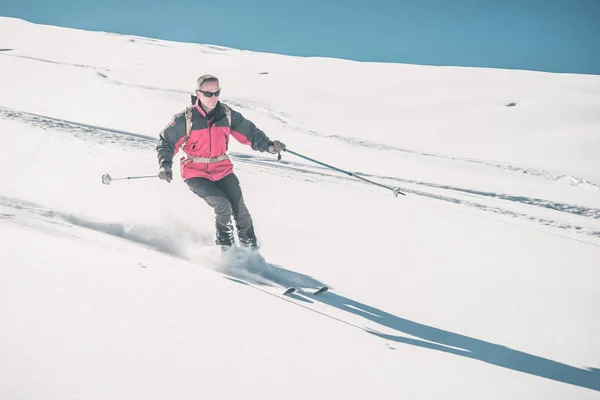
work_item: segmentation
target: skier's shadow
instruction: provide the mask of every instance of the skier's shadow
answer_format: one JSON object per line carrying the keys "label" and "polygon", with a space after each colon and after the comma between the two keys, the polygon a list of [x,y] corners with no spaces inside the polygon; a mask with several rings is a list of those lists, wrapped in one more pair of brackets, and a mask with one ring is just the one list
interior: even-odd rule
{"label": "skier's shadow", "polygon": [[[600,391],[600,370],[595,368],[583,369],[492,343],[436,328],[399,317],[378,309],[347,298],[332,292],[321,295],[311,297],[312,300],[321,302],[335,308],[357,315],[391,329],[398,331],[399,335],[380,333],[373,329],[365,328],[367,332],[387,340],[466,357],[513,370],[598,391]],[[403,336],[399,334],[407,334],[419,339]]]}
{"label": "skier's shadow", "polygon": [[[366,332],[380,337],[386,340],[443,352],[481,361],[516,371],[533,375],[594,390],[600,391],[600,369],[591,368],[586,370],[482,340],[447,331],[405,319],[340,295],[334,292],[330,291],[317,296],[307,295],[303,300],[309,302],[320,302],[334,308],[356,315],[385,327],[395,330],[398,334],[385,334],[368,327],[363,328]],[[259,272],[263,278],[278,285],[285,286],[293,286],[314,289],[326,285],[309,276],[286,269],[279,266],[263,262],[265,264]],[[412,336],[407,338],[404,334]]]}

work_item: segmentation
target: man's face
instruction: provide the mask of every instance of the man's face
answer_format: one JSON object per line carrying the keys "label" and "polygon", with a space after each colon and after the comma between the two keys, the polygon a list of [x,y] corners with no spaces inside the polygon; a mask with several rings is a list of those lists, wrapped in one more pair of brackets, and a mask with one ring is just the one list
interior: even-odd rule
{"label": "man's face", "polygon": [[[214,94],[216,92],[220,92],[219,83],[212,81],[204,82],[201,87],[200,90],[196,90],[197,97],[206,108],[211,109],[215,108],[219,100],[219,96]],[[212,97],[207,97],[207,95],[210,96]]]}

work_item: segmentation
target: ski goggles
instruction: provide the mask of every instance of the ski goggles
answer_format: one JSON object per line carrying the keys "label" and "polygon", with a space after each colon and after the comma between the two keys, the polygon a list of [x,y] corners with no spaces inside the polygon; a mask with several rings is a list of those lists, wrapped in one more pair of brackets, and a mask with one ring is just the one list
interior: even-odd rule
{"label": "ski goggles", "polygon": [[218,97],[220,94],[221,90],[219,89],[218,91],[214,92],[198,90],[198,91],[202,93],[205,97],[210,98],[214,96]]}

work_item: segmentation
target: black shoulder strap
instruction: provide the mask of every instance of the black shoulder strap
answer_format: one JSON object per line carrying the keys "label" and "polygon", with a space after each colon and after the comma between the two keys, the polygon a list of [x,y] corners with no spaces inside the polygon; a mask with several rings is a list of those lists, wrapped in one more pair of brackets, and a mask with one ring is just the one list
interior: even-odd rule
{"label": "black shoulder strap", "polygon": [[232,118],[231,117],[231,109],[228,105],[221,103],[221,105],[223,109],[226,114],[227,119],[230,127],[231,127]]}
{"label": "black shoulder strap", "polygon": [[192,111],[194,107],[193,105],[186,107],[185,111],[184,111],[186,127],[186,133],[185,138],[181,146],[182,151],[183,150],[188,139],[192,128]]}

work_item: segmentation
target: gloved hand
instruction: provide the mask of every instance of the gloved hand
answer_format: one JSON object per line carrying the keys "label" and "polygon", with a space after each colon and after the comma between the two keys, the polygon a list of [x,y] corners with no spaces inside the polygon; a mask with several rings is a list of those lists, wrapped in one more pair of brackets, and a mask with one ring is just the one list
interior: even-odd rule
{"label": "gloved hand", "polygon": [[286,148],[285,144],[277,140],[275,140],[269,144],[268,149],[267,151],[272,154],[276,154],[286,149]]}
{"label": "gloved hand", "polygon": [[159,170],[158,177],[162,180],[166,180],[167,182],[171,182],[172,178],[173,178],[171,166],[161,166]]}

